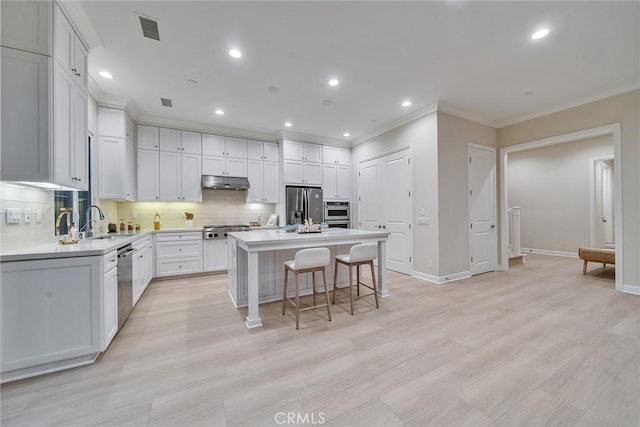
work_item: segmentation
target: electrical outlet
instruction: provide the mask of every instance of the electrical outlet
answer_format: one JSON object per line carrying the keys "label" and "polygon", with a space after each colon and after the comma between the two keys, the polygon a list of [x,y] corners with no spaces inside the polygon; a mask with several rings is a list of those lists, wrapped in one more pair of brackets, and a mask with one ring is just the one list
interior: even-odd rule
{"label": "electrical outlet", "polygon": [[41,209],[36,209],[36,223],[42,223],[43,219],[43,210]]}
{"label": "electrical outlet", "polygon": [[24,209],[24,223],[27,224],[31,223],[31,209]]}
{"label": "electrical outlet", "polygon": [[137,219],[137,212],[135,211],[131,211],[130,215],[131,219]]}
{"label": "electrical outlet", "polygon": [[429,260],[427,266],[427,267],[430,271],[433,267],[433,264],[431,260]]}
{"label": "electrical outlet", "polygon": [[418,224],[423,225],[428,225],[430,224],[430,220],[429,217],[428,217],[420,216],[422,217],[418,217],[417,222]]}
{"label": "electrical outlet", "polygon": [[21,212],[21,208],[7,208],[6,216],[6,220],[7,224],[15,224],[20,223]]}

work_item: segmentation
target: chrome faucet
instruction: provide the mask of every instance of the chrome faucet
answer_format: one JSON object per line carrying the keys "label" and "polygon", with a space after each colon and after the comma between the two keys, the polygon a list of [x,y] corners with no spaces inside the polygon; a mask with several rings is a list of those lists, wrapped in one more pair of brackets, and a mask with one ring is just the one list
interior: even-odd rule
{"label": "chrome faucet", "polygon": [[91,205],[87,208],[86,212],[86,216],[87,220],[83,228],[85,229],[86,233],[86,237],[93,237],[93,234],[94,236],[92,221],[93,223],[98,222],[95,220],[90,218],[91,208],[95,208],[98,210],[99,214],[100,220],[104,220],[106,218],[105,217],[102,211],[99,206],[95,205]]}

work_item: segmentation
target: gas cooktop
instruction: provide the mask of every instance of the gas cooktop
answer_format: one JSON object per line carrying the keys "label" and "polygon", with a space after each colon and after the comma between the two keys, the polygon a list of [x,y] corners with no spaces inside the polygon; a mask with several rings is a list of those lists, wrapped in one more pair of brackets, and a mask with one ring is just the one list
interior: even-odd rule
{"label": "gas cooktop", "polygon": [[203,237],[205,240],[214,239],[227,239],[227,232],[242,231],[251,231],[251,229],[248,225],[244,224],[235,224],[233,225],[205,225],[203,229]]}

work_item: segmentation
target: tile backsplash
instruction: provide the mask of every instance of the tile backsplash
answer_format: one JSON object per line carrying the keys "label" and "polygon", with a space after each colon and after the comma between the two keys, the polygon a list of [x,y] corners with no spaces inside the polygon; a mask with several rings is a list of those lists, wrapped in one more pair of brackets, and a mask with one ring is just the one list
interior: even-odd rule
{"label": "tile backsplash", "polygon": [[[55,241],[54,222],[54,192],[47,190],[43,190],[38,188],[18,185],[4,182],[0,182],[0,251],[4,252],[42,244],[50,243]],[[7,224],[7,208],[18,208],[21,212],[19,224]],[[31,209],[31,223],[24,224],[24,209]],[[42,223],[37,223],[36,218],[36,209],[42,209]]]}
{"label": "tile backsplash", "polygon": [[181,228],[185,227],[185,212],[194,213],[193,223],[195,228],[200,228],[205,225],[212,224],[248,224],[255,221],[260,221],[265,224],[269,215],[275,212],[275,204],[246,203],[246,191],[224,190],[204,190],[202,203],[190,202],[118,202],[118,213],[117,224],[121,220],[140,225],[142,230],[153,230],[153,221],[156,211],[161,215],[161,229]]}

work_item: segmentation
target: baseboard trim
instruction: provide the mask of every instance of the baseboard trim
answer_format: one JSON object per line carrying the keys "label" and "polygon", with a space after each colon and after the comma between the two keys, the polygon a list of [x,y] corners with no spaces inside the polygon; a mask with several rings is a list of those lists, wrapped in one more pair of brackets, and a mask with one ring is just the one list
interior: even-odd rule
{"label": "baseboard trim", "polygon": [[574,258],[578,258],[577,252],[570,252],[550,250],[531,248],[522,248],[521,250],[525,255],[528,253],[546,255],[566,257]]}
{"label": "baseboard trim", "polygon": [[422,280],[437,284],[441,284],[464,279],[472,277],[469,271],[465,271],[443,276],[438,276],[432,275],[417,271],[412,271],[411,275],[416,278]]}
{"label": "baseboard trim", "polygon": [[625,293],[636,295],[640,295],[640,286],[634,285],[626,285],[626,283],[623,287],[622,292]]}

